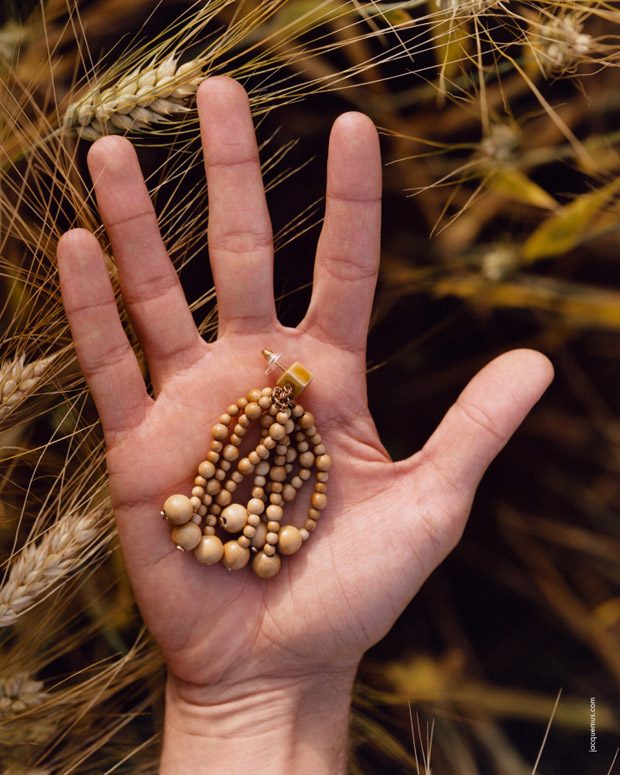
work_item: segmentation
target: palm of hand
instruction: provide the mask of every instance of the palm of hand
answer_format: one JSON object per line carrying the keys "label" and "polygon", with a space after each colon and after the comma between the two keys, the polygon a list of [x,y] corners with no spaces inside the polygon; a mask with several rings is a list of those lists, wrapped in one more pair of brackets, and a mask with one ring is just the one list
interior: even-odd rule
{"label": "palm of hand", "polygon": [[[93,237],[79,229],[66,235],[59,246],[59,264],[64,301],[80,361],[100,413],[107,443],[111,493],[126,563],[141,611],[174,676],[195,684],[232,683],[257,675],[301,676],[317,669],[351,669],[367,648],[382,637],[419,586],[459,538],[480,475],[546,387],[551,375],[547,360],[535,353],[520,351],[500,357],[474,379],[422,451],[407,461],[392,464],[380,442],[366,404],[364,345],[378,262],[380,165],[376,134],[368,119],[351,113],[335,124],[330,145],[326,218],[317,254],[313,295],[308,315],[297,329],[286,329],[277,322],[271,287],[271,239],[250,115],[245,95],[236,83],[216,77],[202,87],[199,98],[210,198],[209,245],[220,313],[219,339],[209,346],[198,337],[171,264],[162,245],[151,204],[131,145],[116,137],[96,143],[89,157],[98,202],[119,266],[122,294],[148,360],[157,399],[150,399],[122,328],[99,248]],[[311,540],[270,580],[257,579],[250,571],[229,572],[220,566],[207,568],[173,548],[167,525],[156,518],[164,499],[173,492],[188,490],[208,444],[210,428],[227,405],[252,388],[269,384],[259,352],[265,347],[283,352],[288,360],[299,360],[313,372],[315,380],[299,400],[313,412],[334,464],[330,475],[328,508]],[[305,487],[294,505],[292,520],[288,506],[284,521],[300,521],[307,496]]]}

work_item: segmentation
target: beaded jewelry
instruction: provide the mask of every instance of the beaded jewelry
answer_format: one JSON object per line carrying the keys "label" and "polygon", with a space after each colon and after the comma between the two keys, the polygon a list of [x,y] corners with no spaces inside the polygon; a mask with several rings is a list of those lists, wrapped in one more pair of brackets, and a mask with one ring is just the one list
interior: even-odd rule
{"label": "beaded jewelry", "polygon": [[[327,484],[331,461],[315,425],[314,416],[294,400],[312,380],[312,374],[298,361],[286,368],[279,363],[280,355],[264,349],[262,353],[269,363],[267,373],[276,367],[283,371],[274,388],[253,389],[228,407],[211,430],[210,450],[199,466],[190,497],[180,494],[168,496],[160,515],[172,525],[171,539],[180,551],[192,551],[199,562],[210,565],[220,562],[229,570],[239,570],[247,565],[253,552],[252,568],[257,575],[264,578],[275,576],[281,568],[281,555],[293,555],[308,540],[327,504]],[[313,468],[316,478],[304,527],[300,529],[291,524],[282,525],[286,504],[293,502],[302,486],[312,475]],[[240,447],[253,420],[260,421],[261,435],[257,447],[246,456],[241,456]],[[253,474],[254,478],[251,496],[246,505],[233,502],[233,494],[245,477]],[[237,537],[223,542],[216,532],[216,526]]]}

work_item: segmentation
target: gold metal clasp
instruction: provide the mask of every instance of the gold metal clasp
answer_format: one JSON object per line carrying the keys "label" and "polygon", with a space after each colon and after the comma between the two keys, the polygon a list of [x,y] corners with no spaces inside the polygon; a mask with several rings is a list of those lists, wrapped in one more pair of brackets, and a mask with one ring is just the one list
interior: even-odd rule
{"label": "gold metal clasp", "polygon": [[311,372],[299,362],[295,362],[286,368],[280,363],[281,353],[275,353],[267,349],[263,349],[262,354],[269,364],[267,371],[268,374],[275,366],[283,372],[277,382],[277,386],[291,385],[292,389],[291,397],[295,398],[306,388],[313,378]]}

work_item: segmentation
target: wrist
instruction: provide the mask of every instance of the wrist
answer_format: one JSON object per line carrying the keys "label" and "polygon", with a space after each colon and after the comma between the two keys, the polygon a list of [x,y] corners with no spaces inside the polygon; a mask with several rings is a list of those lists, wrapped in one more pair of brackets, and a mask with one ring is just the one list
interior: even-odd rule
{"label": "wrist", "polygon": [[235,686],[196,687],[169,676],[166,687],[166,708],[161,773],[178,775],[227,772],[231,775],[242,773],[296,774],[335,775],[346,772],[349,712],[355,669],[345,671],[316,673],[311,676],[270,679],[251,679]]}

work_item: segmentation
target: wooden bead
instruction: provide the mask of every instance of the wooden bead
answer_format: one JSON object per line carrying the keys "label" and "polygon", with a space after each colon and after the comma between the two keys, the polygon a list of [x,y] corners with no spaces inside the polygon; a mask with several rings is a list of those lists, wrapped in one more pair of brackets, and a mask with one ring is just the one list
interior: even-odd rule
{"label": "wooden bead", "polygon": [[316,478],[318,482],[322,482],[323,483],[328,481],[329,477],[329,473],[327,472],[323,472],[319,471],[316,475]]}
{"label": "wooden bead", "polygon": [[257,402],[260,398],[262,394],[261,390],[256,388],[254,388],[247,393],[247,397],[249,402]]}
{"label": "wooden bead", "polygon": [[209,480],[205,488],[207,493],[212,496],[217,495],[221,488],[221,484],[217,479],[211,478],[213,479]]}
{"label": "wooden bead", "polygon": [[276,445],[276,440],[270,436],[268,436],[263,440],[263,444],[268,450],[272,450]]}
{"label": "wooden bead", "polygon": [[212,437],[214,440],[221,441],[225,440],[228,436],[228,427],[221,423],[217,423],[212,427],[211,432]]}
{"label": "wooden bead", "polygon": [[238,435],[236,436],[242,437],[246,434],[246,429],[242,424],[238,423],[234,426],[233,433],[233,435]]}
{"label": "wooden bead", "polygon": [[259,515],[255,514],[249,514],[248,519],[248,524],[251,526],[256,527],[261,524],[261,519]]}
{"label": "wooden bead", "polygon": [[252,488],[251,493],[251,497],[254,498],[259,499],[263,499],[265,495],[265,492],[263,488],[259,486]]}
{"label": "wooden bead", "polygon": [[270,556],[264,552],[257,553],[252,562],[252,568],[255,574],[262,578],[270,578],[276,575],[279,571],[281,567],[281,559],[276,553]]}
{"label": "wooden bead", "polygon": [[219,522],[222,528],[231,533],[240,532],[247,524],[249,515],[247,510],[242,504],[234,503],[227,506],[223,510],[220,517]]}
{"label": "wooden bead", "polygon": [[270,531],[266,533],[266,542],[269,544],[273,545],[277,544],[278,540],[278,533]]}
{"label": "wooden bead", "polygon": [[238,538],[237,541],[240,546],[244,548],[248,548],[250,546],[251,542],[250,538],[249,538],[244,535]]}
{"label": "wooden bead", "polygon": [[261,395],[264,396],[271,396],[272,394],[272,387],[268,386],[267,386],[261,389]]}
{"label": "wooden bead", "polygon": [[272,492],[269,497],[270,503],[274,505],[279,506],[282,504],[282,496],[278,493]]}
{"label": "wooden bead", "polygon": [[238,424],[244,428],[248,429],[247,428],[250,424],[250,420],[244,412],[238,419]]}
{"label": "wooden bead", "polygon": [[299,457],[299,465],[305,468],[310,468],[314,464],[315,458],[314,454],[309,451],[302,453]]}
{"label": "wooden bead", "polygon": [[[219,537],[212,534],[206,534],[201,539],[198,545],[194,550],[194,553],[199,562],[208,565],[216,564],[221,560],[224,550],[223,544]],[[213,530],[213,528],[206,528],[206,530]]]}
{"label": "wooden bead", "polygon": [[330,469],[332,461],[330,456],[326,454],[320,455],[316,458],[316,467],[318,471],[327,471]]}
{"label": "wooden bead", "polygon": [[285,484],[282,493],[282,497],[285,502],[292,502],[295,498],[297,493],[294,487],[290,484]]}
{"label": "wooden bead", "polygon": [[238,471],[244,476],[253,473],[255,469],[255,467],[247,457],[245,457],[238,461],[237,467]]}
{"label": "wooden bead", "polygon": [[[213,464],[217,463],[219,460],[219,454],[212,450],[207,454],[207,461],[205,462],[210,462]],[[210,477],[205,477],[208,478]]]}
{"label": "wooden bead", "polygon": [[249,453],[248,458],[250,462],[254,465],[256,465],[260,463],[261,459],[257,452],[254,450]]}
{"label": "wooden bead", "polygon": [[312,494],[311,502],[313,507],[319,511],[323,511],[323,510],[327,504],[327,497],[324,493],[320,492],[316,492]]}
{"label": "wooden bead", "polygon": [[261,409],[265,411],[269,409],[271,405],[271,398],[267,396],[263,396],[259,399],[258,404]]}
{"label": "wooden bead", "polygon": [[190,503],[192,507],[192,509],[197,511],[200,506],[202,503],[201,499],[197,496],[192,496],[190,499]]}
{"label": "wooden bead", "polygon": [[306,441],[302,441],[297,444],[297,449],[299,453],[305,452],[309,450],[309,445]]}
{"label": "wooden bead", "polygon": [[276,415],[276,421],[281,424],[283,425],[288,421],[290,416],[290,412],[286,411],[279,411]]}
{"label": "wooden bead", "polygon": [[227,413],[233,417],[237,415],[239,411],[239,409],[237,405],[236,404],[232,404],[227,407]]}
{"label": "wooden bead", "polygon": [[318,510],[314,508],[309,508],[307,513],[308,517],[316,521],[317,520],[319,519],[321,515],[321,511]]}
{"label": "wooden bead", "polygon": [[200,486],[195,486],[192,488],[191,495],[194,496],[199,497],[201,500],[205,493],[205,492],[204,488]]}
{"label": "wooden bead", "polygon": [[254,481],[254,485],[258,487],[264,487],[266,483],[266,478],[263,476],[255,476]]}
{"label": "wooden bead", "polygon": [[174,494],[167,498],[163,505],[163,511],[168,522],[174,525],[182,525],[189,521],[194,513],[194,509],[191,500],[187,496],[180,494]]}
{"label": "wooden bead", "polygon": [[223,489],[216,496],[215,500],[218,505],[222,507],[227,507],[231,504],[232,500],[232,495],[227,489]]}
{"label": "wooden bead", "polygon": [[260,499],[256,498],[251,498],[247,505],[247,511],[251,514],[255,514],[259,515],[263,513],[265,506],[264,502]]}
{"label": "wooden bead", "polygon": [[315,491],[319,493],[326,493],[327,491],[327,485],[319,482],[315,484]]}
{"label": "wooden bead", "polygon": [[247,405],[248,404],[248,400],[246,397],[242,397],[237,400],[237,405],[240,409],[244,409]]}
{"label": "wooden bead", "polygon": [[235,433],[232,433],[230,437],[230,442],[233,446],[237,447],[241,445],[242,441],[243,441],[242,436],[240,436]]}
{"label": "wooden bead", "polygon": [[250,558],[250,549],[240,546],[236,540],[230,540],[225,543],[224,546],[223,556],[221,562],[228,570],[238,570],[246,566]]}
{"label": "wooden bead", "polygon": [[262,411],[258,403],[252,402],[246,406],[245,411],[246,416],[251,420],[258,419],[262,415]]}
{"label": "wooden bead", "polygon": [[202,538],[202,531],[193,521],[186,524],[174,527],[171,533],[172,540],[175,545],[186,551],[191,551],[198,545]]}
{"label": "wooden bead", "polygon": [[266,523],[267,530],[271,533],[276,533],[279,531],[280,527],[280,523],[277,521],[270,521]]}
{"label": "wooden bead", "polygon": [[303,542],[307,541],[310,536],[309,531],[304,528],[303,528],[299,530]]}
{"label": "wooden bead", "polygon": [[311,475],[311,471],[308,469],[303,468],[299,470],[298,476],[304,481],[308,480],[309,479]]}
{"label": "wooden bead", "polygon": [[215,535],[215,528],[211,526],[206,526],[203,530],[203,534],[208,536],[211,535]]}
{"label": "wooden bead", "polygon": [[265,541],[267,533],[267,529],[265,524],[260,521],[256,528],[256,532],[254,536],[251,540],[251,543],[253,547],[258,549],[262,549],[265,544]]}
{"label": "wooden bead", "polygon": [[303,408],[300,404],[295,404],[295,405],[292,410],[292,416],[296,418],[297,418],[301,417],[304,413],[305,410]]}
{"label": "wooden bead", "polygon": [[232,418],[231,418],[230,414],[226,413],[223,413],[219,418],[219,424],[223,424],[227,426],[231,423]]}
{"label": "wooden bead", "polygon": [[242,482],[244,477],[243,474],[238,471],[236,471],[231,474],[231,481],[238,485]]}
{"label": "wooden bead", "polygon": [[275,556],[276,554],[276,547],[270,544],[265,544],[263,548],[263,551],[266,555],[271,556]]}
{"label": "wooden bead", "polygon": [[239,456],[239,448],[232,444],[230,444],[225,446],[222,453],[222,457],[227,461],[231,462],[236,460]]}
{"label": "wooden bead", "polygon": [[281,482],[277,482],[273,481],[271,484],[271,493],[275,493],[277,494],[281,493],[283,488],[283,484]]}
{"label": "wooden bead", "polygon": [[302,429],[306,430],[312,427],[315,423],[315,419],[313,414],[309,412],[305,412],[299,420],[299,424]]}
{"label": "wooden bead", "polygon": [[243,534],[250,539],[253,538],[256,533],[256,529],[254,526],[247,524],[243,529]]}
{"label": "wooden bead", "polygon": [[302,544],[302,537],[299,529],[292,525],[286,525],[280,530],[279,535],[278,548],[281,554],[286,555],[291,555],[298,551]]}
{"label": "wooden bead", "polygon": [[266,515],[269,520],[273,520],[278,521],[282,519],[284,515],[284,512],[281,506],[277,505],[269,505],[266,509]]}
{"label": "wooden bead", "polygon": [[283,466],[275,466],[270,470],[269,475],[272,481],[279,482],[284,482],[286,479],[286,472]]}
{"label": "wooden bead", "polygon": [[204,517],[207,513],[207,506],[203,504],[203,505],[200,506],[198,510],[198,514],[202,517]]}
{"label": "wooden bead", "polygon": [[312,532],[316,529],[317,523],[315,520],[309,518],[307,519],[306,519],[304,527],[308,532]]}
{"label": "wooden bead", "polygon": [[259,476],[265,476],[269,471],[270,467],[269,463],[265,461],[261,461],[256,467],[256,474]]}
{"label": "wooden bead", "polygon": [[326,453],[326,449],[323,443],[320,444],[314,447],[314,454],[318,456],[322,455]]}
{"label": "wooden bead", "polygon": [[262,445],[264,444],[259,444],[256,448],[256,452],[261,459],[265,459],[270,456],[269,455],[269,451],[266,446]]}

